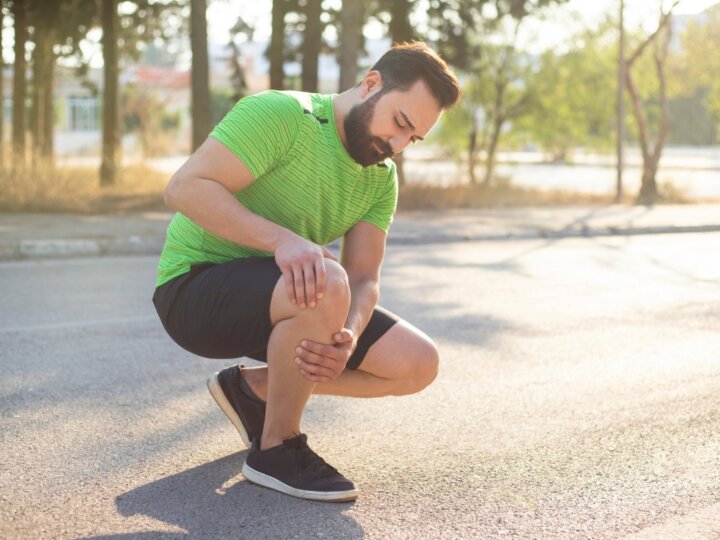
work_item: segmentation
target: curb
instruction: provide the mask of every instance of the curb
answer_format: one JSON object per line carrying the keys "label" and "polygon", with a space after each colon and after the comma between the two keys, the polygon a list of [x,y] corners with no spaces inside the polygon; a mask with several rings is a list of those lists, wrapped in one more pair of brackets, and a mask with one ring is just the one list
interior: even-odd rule
{"label": "curb", "polygon": [[519,240],[554,239],[625,236],[656,235],[667,234],[720,232],[720,225],[699,225],[697,226],[667,226],[645,227],[606,227],[573,229],[524,231],[512,232],[469,234],[398,234],[389,237],[387,243],[391,245],[407,245],[445,243],[473,241],[496,241]]}
{"label": "curb", "polygon": [[[141,255],[159,255],[163,248],[164,238],[144,238],[133,236],[128,238],[116,239],[109,238],[97,239],[25,240],[5,242],[0,242],[0,262],[31,259]],[[698,225],[696,226],[666,226],[625,228],[608,226],[609,227],[551,230],[515,231],[473,234],[405,234],[399,233],[388,237],[388,245],[414,245],[482,241],[531,240],[544,239],[557,240],[569,238],[579,238],[652,235],[691,233],[720,232],[720,225]]]}
{"label": "curb", "polygon": [[25,240],[9,242],[0,242],[0,261],[46,258],[62,258],[119,255],[149,255],[160,254],[165,239],[143,239],[139,237],[131,237],[127,239],[74,239],[52,240]]}

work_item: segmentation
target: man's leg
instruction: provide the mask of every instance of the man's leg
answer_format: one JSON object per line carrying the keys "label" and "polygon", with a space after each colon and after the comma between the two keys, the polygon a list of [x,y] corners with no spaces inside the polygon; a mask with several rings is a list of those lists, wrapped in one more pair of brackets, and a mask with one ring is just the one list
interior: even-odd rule
{"label": "man's leg", "polygon": [[281,288],[281,300],[271,304],[271,321],[273,325],[267,351],[267,406],[261,440],[254,439],[242,471],[246,479],[257,484],[297,497],[325,501],[344,501],[356,499],[358,492],[353,483],[328,464],[307,445],[307,438],[300,430],[300,421],[305,404],[315,385],[303,377],[294,362],[296,350],[304,338],[329,342],[333,333],[337,332],[346,320],[350,304],[350,296],[346,273],[338,263],[327,261],[326,265],[327,279],[325,294],[314,308],[301,310],[288,302],[284,289],[284,278],[280,279],[275,289]]}
{"label": "man's leg", "polygon": [[[394,325],[371,346],[360,366],[357,370],[345,370],[336,380],[317,384],[313,390],[314,394],[321,394],[354,397],[380,397],[390,395],[404,395],[418,392],[431,383],[437,375],[439,356],[437,348],[429,337],[406,321],[401,320]],[[245,379],[258,396],[265,401],[267,394],[268,368],[244,369]],[[299,374],[296,366],[292,365]]]}
{"label": "man's leg", "polygon": [[391,395],[396,396],[417,393],[429,385],[437,376],[439,361],[439,354],[437,348],[430,338],[406,321],[401,320],[394,325],[370,347],[358,370],[346,370],[335,380],[318,384],[313,393],[354,397],[379,397]]}
{"label": "man's leg", "polygon": [[285,291],[284,277],[280,279],[273,295],[270,313],[274,324],[268,346],[267,358],[268,368],[264,370],[267,383],[261,398],[267,400],[267,407],[261,445],[262,450],[281,444],[285,440],[300,434],[300,421],[305,404],[316,384],[303,378],[294,362],[297,347],[304,338],[321,342],[330,342],[332,334],[341,329],[349,311],[350,297],[346,274],[340,265],[326,261],[327,282],[325,295],[314,308],[300,309],[288,301]]}

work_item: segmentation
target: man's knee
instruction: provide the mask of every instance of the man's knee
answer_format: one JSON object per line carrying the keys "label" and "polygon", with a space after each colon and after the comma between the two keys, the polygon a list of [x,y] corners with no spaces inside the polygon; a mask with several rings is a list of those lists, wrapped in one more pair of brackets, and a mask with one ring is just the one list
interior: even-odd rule
{"label": "man's knee", "polygon": [[430,339],[418,339],[412,348],[413,353],[409,359],[407,373],[399,389],[398,395],[415,393],[421,391],[433,382],[437,376],[439,365],[439,352],[436,345]]}
{"label": "man's knee", "polygon": [[341,265],[330,259],[325,259],[326,276],[323,297],[318,300],[315,306],[302,309],[297,305],[290,302],[287,295],[287,286],[284,276],[280,276],[272,296],[270,312],[273,325],[280,321],[296,317],[309,318],[335,319],[340,318],[344,319],[339,324],[343,323],[349,309],[350,301],[350,291],[347,273]]}
{"label": "man's knee", "polygon": [[330,259],[326,259],[325,264],[326,274],[325,289],[323,297],[319,300],[317,305],[326,308],[335,308],[338,306],[343,306],[347,309],[350,304],[350,291],[348,277],[344,268],[338,263]]}

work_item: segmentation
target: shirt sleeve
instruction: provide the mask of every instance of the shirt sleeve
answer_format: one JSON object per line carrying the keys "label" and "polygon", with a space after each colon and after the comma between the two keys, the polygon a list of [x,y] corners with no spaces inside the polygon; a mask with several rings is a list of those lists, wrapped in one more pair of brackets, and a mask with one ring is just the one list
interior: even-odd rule
{"label": "shirt sleeve", "polygon": [[303,114],[299,103],[292,97],[278,91],[266,91],[240,100],[233,108],[215,127],[210,135],[229,149],[245,164],[256,179],[272,169],[288,153],[299,133]]}
{"label": "shirt sleeve", "polygon": [[388,160],[391,164],[387,180],[379,197],[361,220],[371,223],[387,233],[393,220],[394,215],[396,211],[398,198],[398,183],[396,167],[394,163]]}

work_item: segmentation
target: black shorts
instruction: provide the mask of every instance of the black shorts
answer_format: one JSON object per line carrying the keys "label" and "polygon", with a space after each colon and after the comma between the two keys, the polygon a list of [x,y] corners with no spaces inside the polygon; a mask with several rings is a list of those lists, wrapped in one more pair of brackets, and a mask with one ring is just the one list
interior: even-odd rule
{"label": "black shorts", "polygon": [[[219,264],[202,264],[192,266],[189,272],[173,279],[157,288],[153,296],[153,302],[164,327],[172,339],[183,348],[199,356],[218,359],[247,357],[266,362],[267,347],[272,329],[270,314],[270,305],[274,289],[282,274],[273,257],[250,257]],[[376,307],[366,328],[359,338],[357,347],[345,367],[356,370],[363,360],[369,348],[399,320],[397,316],[382,308]]]}

